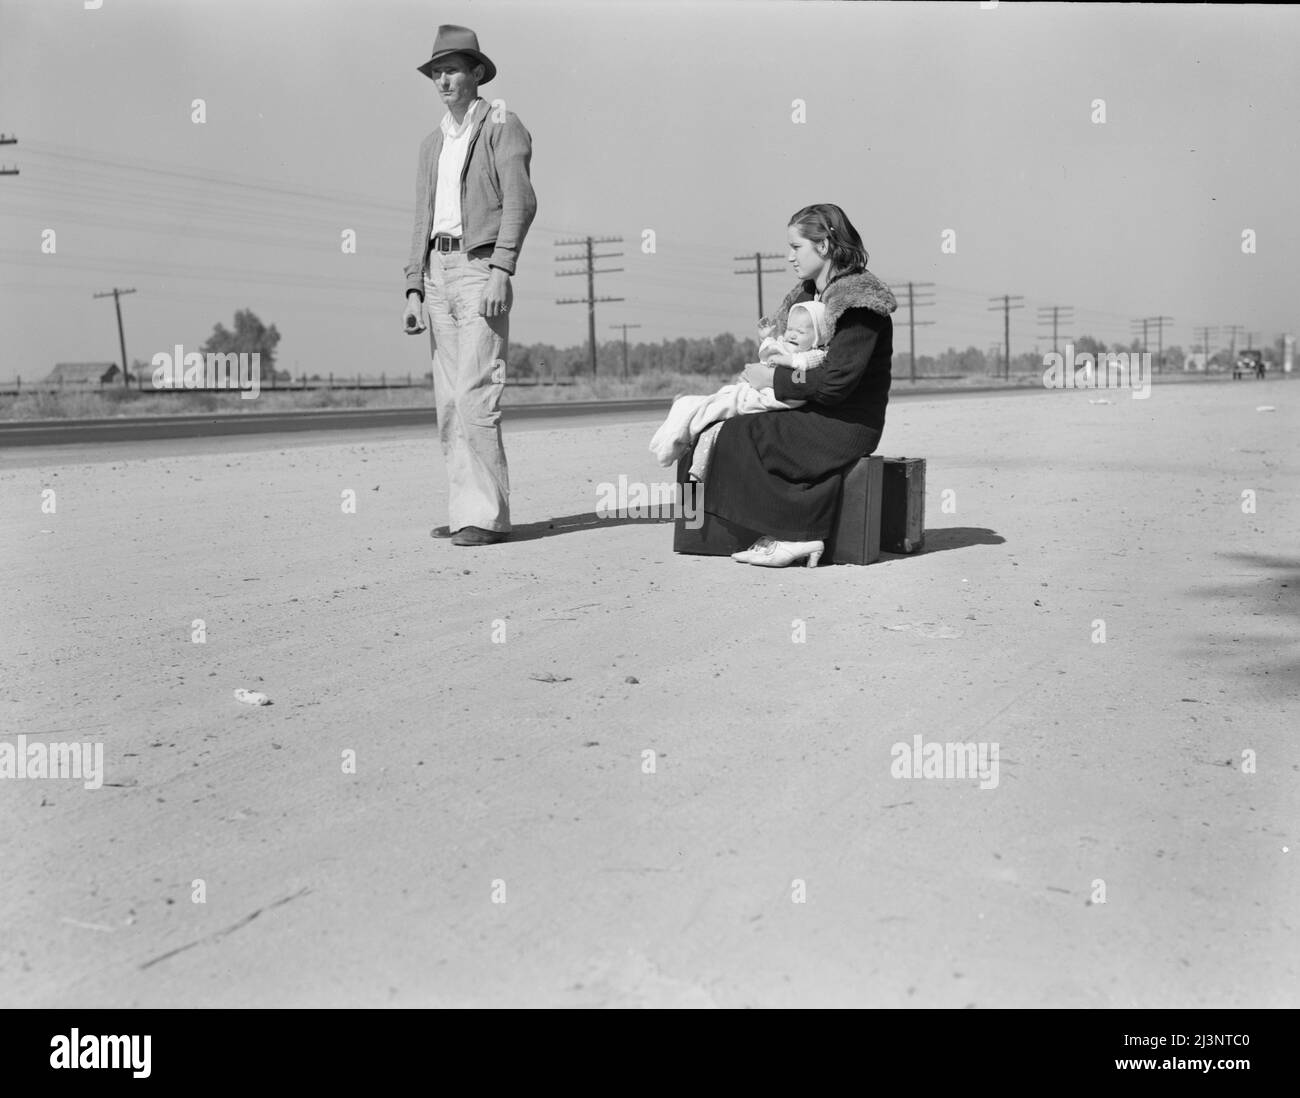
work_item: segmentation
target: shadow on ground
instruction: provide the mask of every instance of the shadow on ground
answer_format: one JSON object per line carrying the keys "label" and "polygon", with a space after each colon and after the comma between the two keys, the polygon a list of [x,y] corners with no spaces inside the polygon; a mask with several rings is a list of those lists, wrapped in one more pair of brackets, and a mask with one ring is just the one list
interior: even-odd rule
{"label": "shadow on ground", "polygon": [[528,541],[600,528],[606,528],[625,525],[641,525],[654,526],[672,524],[674,520],[671,516],[658,518],[602,517],[592,512],[586,512],[550,518],[546,520],[514,526],[510,540],[516,542]]}
{"label": "shadow on ground", "polygon": [[[601,517],[592,512],[584,512],[514,526],[510,540],[514,542],[523,542],[600,528],[635,524],[654,526],[670,525],[675,520],[671,517],[649,518],[615,517]],[[883,553],[881,559],[901,559],[980,545],[1002,545],[1007,540],[991,529],[974,527],[928,528],[925,533],[925,546],[921,553],[908,555]]]}
{"label": "shadow on ground", "polygon": [[924,535],[925,541],[921,553],[912,555],[918,556],[981,545],[1000,545],[1005,543],[1006,539],[992,530],[986,528],[968,527],[950,527],[946,528],[927,528]]}
{"label": "shadow on ground", "polygon": [[[1300,690],[1300,633],[1296,630],[1295,619],[1300,618],[1300,558],[1235,552],[1216,554],[1232,574],[1222,582],[1193,588],[1189,593],[1202,598],[1229,601],[1235,607],[1231,613],[1223,613],[1209,619],[1211,624],[1231,624],[1232,630],[1203,634],[1199,639],[1203,646],[1198,657],[1230,662],[1237,672],[1255,679],[1264,678],[1265,686],[1293,694]],[[1241,569],[1258,570],[1258,577],[1245,578]],[[1254,623],[1262,628],[1248,632],[1244,631]]]}

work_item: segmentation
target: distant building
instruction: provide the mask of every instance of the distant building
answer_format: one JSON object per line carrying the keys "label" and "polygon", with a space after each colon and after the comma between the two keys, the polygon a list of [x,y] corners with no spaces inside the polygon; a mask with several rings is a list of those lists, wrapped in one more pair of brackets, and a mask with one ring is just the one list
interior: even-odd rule
{"label": "distant building", "polygon": [[109,362],[91,362],[87,363],[58,363],[45,379],[46,383],[57,385],[76,385],[85,386],[106,384],[120,378],[120,371],[117,364]]}

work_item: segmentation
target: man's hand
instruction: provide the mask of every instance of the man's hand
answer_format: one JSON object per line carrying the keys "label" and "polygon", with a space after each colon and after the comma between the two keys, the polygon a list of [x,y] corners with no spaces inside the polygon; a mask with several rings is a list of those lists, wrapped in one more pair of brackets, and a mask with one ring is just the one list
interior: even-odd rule
{"label": "man's hand", "polygon": [[408,294],[406,306],[403,316],[403,329],[408,334],[419,334],[426,330],[423,315],[422,302],[417,294]]}
{"label": "man's hand", "polygon": [[753,387],[757,389],[773,387],[775,370],[770,366],[763,364],[749,364],[745,368],[741,376]]}
{"label": "man's hand", "polygon": [[480,314],[489,318],[506,315],[509,309],[510,277],[506,271],[493,267],[480,303]]}

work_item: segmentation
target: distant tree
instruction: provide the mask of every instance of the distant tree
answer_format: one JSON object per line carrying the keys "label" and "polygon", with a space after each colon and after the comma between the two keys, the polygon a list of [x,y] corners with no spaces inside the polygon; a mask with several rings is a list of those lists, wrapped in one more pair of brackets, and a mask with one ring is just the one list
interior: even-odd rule
{"label": "distant tree", "polygon": [[532,357],[529,346],[511,345],[507,357],[507,375],[513,377],[534,377],[534,369]]}
{"label": "distant tree", "polygon": [[683,372],[702,374],[709,372],[711,366],[712,356],[706,346],[702,346],[699,340],[681,341],[686,345],[682,364]]}
{"label": "distant tree", "polygon": [[954,372],[962,375],[980,373],[991,373],[1001,368],[1001,358],[990,359],[983,351],[971,344],[966,350],[958,352],[950,348],[946,355],[951,356],[952,368],[943,372]]}
{"label": "distant tree", "polygon": [[276,372],[274,368],[275,350],[281,337],[274,325],[268,328],[250,309],[235,312],[233,333],[220,323],[215,325],[212,335],[201,349],[204,354],[259,353],[261,372],[265,378],[274,375],[277,380],[290,378],[288,372]]}
{"label": "distant tree", "polygon": [[733,372],[743,366],[743,362],[738,365],[733,365],[736,359],[737,341],[732,333],[724,333],[714,337],[711,343],[712,358],[711,371],[719,373],[726,372]]}
{"label": "distant tree", "polygon": [[688,343],[684,338],[678,337],[672,344],[675,359],[674,366],[677,372],[686,372],[687,368],[687,357]]}
{"label": "distant tree", "polygon": [[1040,374],[1044,371],[1043,354],[1030,352],[1012,356],[1011,369],[1012,374]]}
{"label": "distant tree", "polygon": [[[521,349],[527,352],[531,375],[519,375],[551,378],[563,373],[561,367],[567,353],[552,345],[543,343],[534,343]],[[514,362],[515,349],[513,347],[509,361]]]}

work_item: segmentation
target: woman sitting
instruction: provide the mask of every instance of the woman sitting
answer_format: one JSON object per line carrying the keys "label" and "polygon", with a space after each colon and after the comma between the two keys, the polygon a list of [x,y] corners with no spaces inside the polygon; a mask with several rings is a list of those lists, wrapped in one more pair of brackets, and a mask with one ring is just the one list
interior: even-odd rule
{"label": "woman sitting", "polygon": [[723,423],[713,448],[703,509],[716,519],[763,535],[747,550],[733,554],[734,560],[776,568],[804,561],[817,565],[833,524],[845,469],[877,448],[883,429],[891,379],[893,292],[866,269],[868,255],[859,234],[838,206],[818,203],[798,211],[787,225],[790,262],[801,284],[786,296],[776,320],[782,329],[792,305],[812,299],[824,304],[827,334],[826,357],[818,369],[796,370],[788,353],[746,367],[742,377],[757,389],[771,388],[779,401],[804,403],[788,412],[739,416]]}

